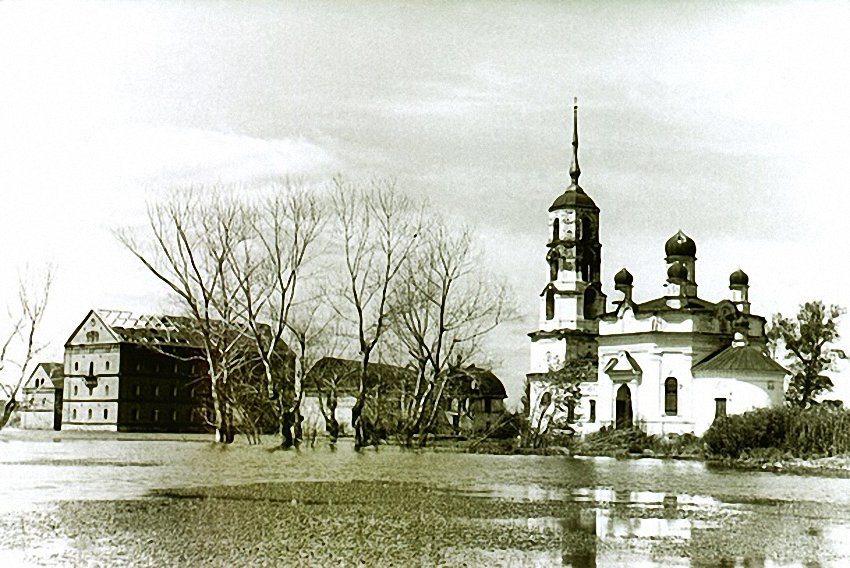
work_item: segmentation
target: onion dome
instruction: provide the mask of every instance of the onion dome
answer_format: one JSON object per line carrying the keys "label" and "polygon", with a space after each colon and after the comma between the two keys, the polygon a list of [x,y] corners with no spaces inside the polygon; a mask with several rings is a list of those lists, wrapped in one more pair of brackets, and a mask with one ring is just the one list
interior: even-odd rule
{"label": "onion dome", "polygon": [[668,277],[668,281],[673,282],[683,281],[687,281],[689,276],[687,268],[682,262],[676,261],[669,267],[667,273]]}
{"label": "onion dome", "polygon": [[694,241],[680,230],[665,242],[665,252],[667,257],[679,256],[690,257],[696,257],[696,245]]}
{"label": "onion dome", "polygon": [[730,287],[748,286],[749,282],[749,278],[747,274],[740,269],[738,269],[730,275],[729,279]]}
{"label": "onion dome", "polygon": [[625,267],[616,274],[614,278],[614,282],[616,287],[623,286],[632,286],[633,282],[633,276]]}

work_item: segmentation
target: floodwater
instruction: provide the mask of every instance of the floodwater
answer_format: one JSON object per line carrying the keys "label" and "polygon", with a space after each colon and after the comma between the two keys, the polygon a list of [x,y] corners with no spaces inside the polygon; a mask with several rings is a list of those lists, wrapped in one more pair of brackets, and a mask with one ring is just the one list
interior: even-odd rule
{"label": "floodwater", "polygon": [[[850,566],[850,479],[713,468],[700,462],[645,459],[620,461],[604,458],[475,455],[447,452],[413,452],[390,447],[356,453],[345,443],[335,451],[324,448],[285,452],[239,443],[223,448],[197,437],[178,441],[152,437],[139,440],[111,437],[6,431],[0,433],[0,516],[64,501],[162,499],[161,491],[298,482],[372,482],[420,484],[469,499],[507,503],[498,516],[463,520],[493,534],[508,530],[525,534],[540,545],[471,550],[461,545],[451,552],[458,563],[473,557],[472,564],[591,567],[600,566]],[[545,504],[545,513],[529,517],[529,504]],[[565,542],[585,542],[578,548]]]}

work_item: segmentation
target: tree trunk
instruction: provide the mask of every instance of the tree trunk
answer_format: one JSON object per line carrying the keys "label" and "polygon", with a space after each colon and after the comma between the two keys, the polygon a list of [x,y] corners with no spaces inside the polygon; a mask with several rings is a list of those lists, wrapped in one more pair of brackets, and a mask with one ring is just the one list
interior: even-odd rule
{"label": "tree trunk", "polygon": [[5,404],[3,410],[2,415],[0,415],[0,431],[6,426],[10,419],[12,414],[17,407],[18,404],[13,395]]}

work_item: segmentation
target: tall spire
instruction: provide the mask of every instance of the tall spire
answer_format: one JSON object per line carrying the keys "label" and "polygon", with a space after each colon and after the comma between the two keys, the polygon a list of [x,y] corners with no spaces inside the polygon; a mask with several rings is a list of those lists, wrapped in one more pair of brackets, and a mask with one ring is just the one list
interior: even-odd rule
{"label": "tall spire", "polygon": [[573,135],[572,144],[572,158],[569,172],[572,181],[571,188],[580,189],[578,182],[579,177],[581,172],[578,161],[578,132],[577,111],[578,107],[577,102],[577,97],[574,97]]}

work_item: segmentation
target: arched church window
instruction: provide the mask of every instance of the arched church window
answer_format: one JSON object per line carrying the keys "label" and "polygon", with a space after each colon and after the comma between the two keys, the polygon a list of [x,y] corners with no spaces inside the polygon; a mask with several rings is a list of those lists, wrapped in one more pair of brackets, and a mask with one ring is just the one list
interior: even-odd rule
{"label": "arched church window", "polygon": [[545,308],[546,312],[546,319],[550,320],[554,318],[555,306],[554,290],[550,289],[546,291],[546,304]]}
{"label": "arched church window", "polygon": [[584,318],[589,319],[595,317],[595,309],[594,311],[596,296],[596,291],[592,288],[587,288],[585,291],[583,301],[583,314]]}
{"label": "arched church window", "polygon": [[89,366],[89,370],[88,375],[90,376],[94,376],[94,362],[90,362]]}
{"label": "arched church window", "polygon": [[676,379],[672,377],[668,377],[665,381],[664,385],[665,399],[665,414],[669,416],[674,416],[678,414],[678,383]]}
{"label": "arched church window", "polygon": [[588,251],[583,254],[581,262],[581,270],[582,280],[586,282],[592,281],[593,274],[591,268],[594,262],[594,255]]}
{"label": "arched church window", "polygon": [[553,242],[557,242],[560,238],[560,224],[559,219],[555,218],[553,222],[552,240]]}
{"label": "arched church window", "polygon": [[583,243],[592,239],[592,223],[588,217],[582,217],[580,224],[580,236],[579,238]]}

